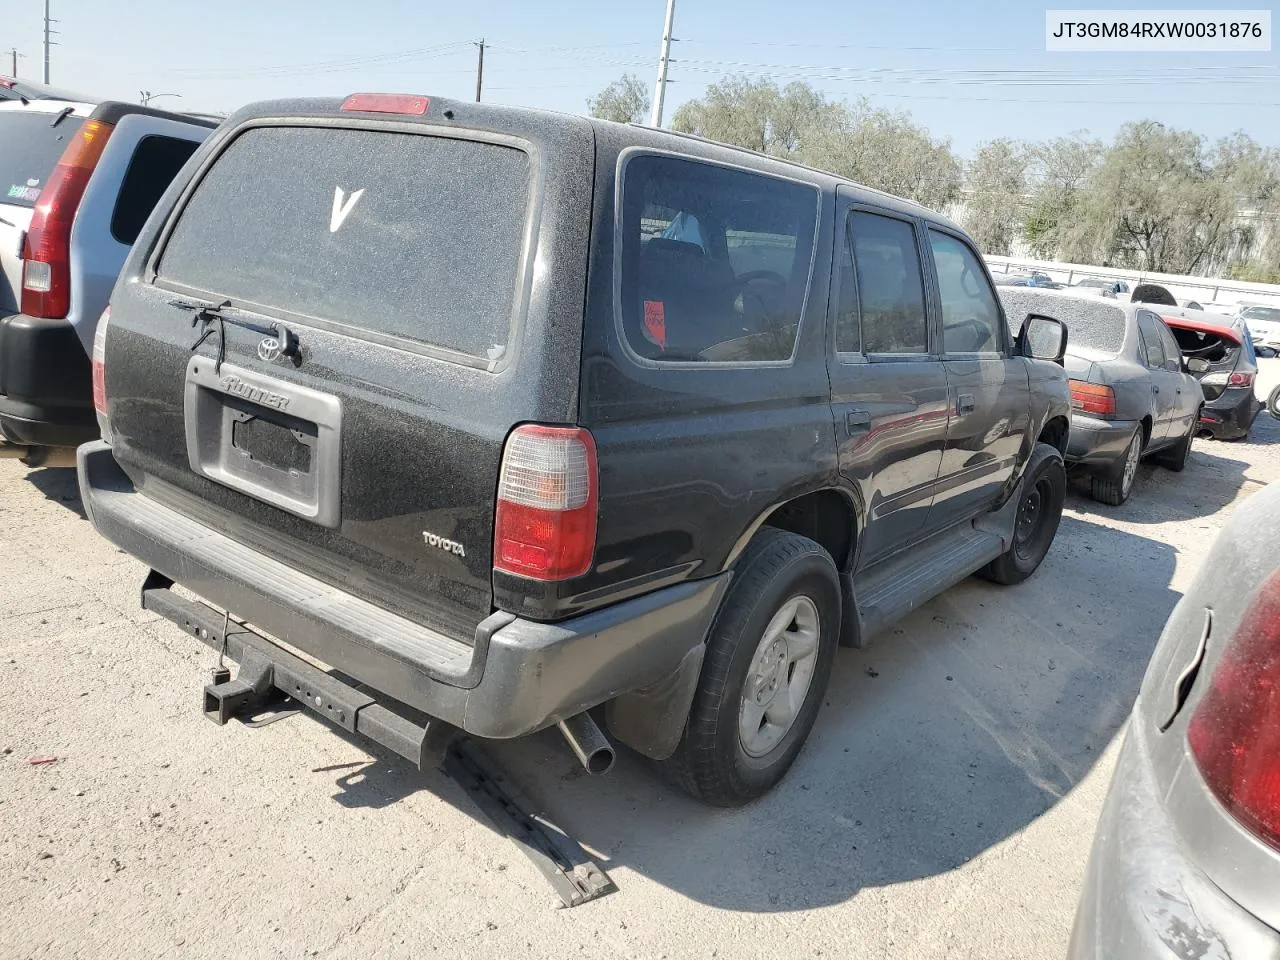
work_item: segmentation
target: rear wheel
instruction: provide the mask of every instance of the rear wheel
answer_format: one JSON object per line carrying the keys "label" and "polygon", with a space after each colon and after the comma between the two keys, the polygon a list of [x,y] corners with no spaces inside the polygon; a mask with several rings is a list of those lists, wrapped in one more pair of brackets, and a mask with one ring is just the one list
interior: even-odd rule
{"label": "rear wheel", "polygon": [[1143,444],[1143,433],[1140,426],[1135,431],[1131,440],[1117,465],[1110,472],[1103,474],[1096,474],[1091,477],[1091,495],[1094,500],[1115,506],[1123,504],[1131,494],[1135,480]]}
{"label": "rear wheel", "polygon": [[1027,477],[1023,486],[1012,543],[1007,551],[980,571],[984,578],[1003,584],[1017,584],[1028,578],[1039,566],[1050,547],[1058,529],[1066,493],[1066,474],[1061,456],[1053,455],[1043,459]]}
{"label": "rear wheel", "polygon": [[1269,395],[1266,407],[1270,415],[1280,420],[1280,386],[1277,386]]}
{"label": "rear wheel", "polygon": [[737,807],[763,795],[783,777],[798,754],[814,722],[828,680],[839,636],[841,601],[838,573],[830,556],[816,541],[791,533],[766,527],[745,550],[708,641],[706,654],[684,735],[673,757],[661,764],[672,780],[699,799],[714,806]]}
{"label": "rear wheel", "polygon": [[1154,458],[1157,463],[1174,472],[1181,472],[1185,466],[1195,437],[1199,431],[1200,410],[1198,408],[1186,435],[1175,444],[1159,454]]}

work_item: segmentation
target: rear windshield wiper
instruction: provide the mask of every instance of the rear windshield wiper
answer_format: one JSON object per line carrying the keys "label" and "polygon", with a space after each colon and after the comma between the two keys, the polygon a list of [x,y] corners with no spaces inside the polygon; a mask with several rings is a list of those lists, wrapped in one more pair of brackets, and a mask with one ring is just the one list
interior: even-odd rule
{"label": "rear windshield wiper", "polygon": [[68,106],[70,107],[65,107],[55,115],[50,124],[51,127],[56,127],[60,123],[68,116],[73,113],[75,108]]}
{"label": "rear windshield wiper", "polygon": [[298,356],[298,338],[282,323],[264,325],[238,317],[225,315],[223,311],[232,305],[230,299],[217,304],[200,301],[173,300],[168,303],[178,308],[193,311],[192,327],[202,327],[199,336],[189,349],[193,352],[197,349],[216,332],[218,336],[218,349],[215,361],[215,374],[219,372],[226,355],[225,325],[229,323],[276,339],[280,356]]}

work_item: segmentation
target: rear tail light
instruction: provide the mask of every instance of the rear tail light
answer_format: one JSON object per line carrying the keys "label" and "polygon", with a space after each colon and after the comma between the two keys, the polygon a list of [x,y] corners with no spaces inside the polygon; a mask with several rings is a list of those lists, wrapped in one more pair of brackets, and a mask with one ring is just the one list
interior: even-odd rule
{"label": "rear tail light", "polygon": [[1207,692],[1196,708],[1188,727],[1188,740],[1195,761],[1213,794],[1238,821],[1266,842],[1280,851],[1280,569],[1266,580],[1252,598],[1232,638],[1228,641]]}
{"label": "rear tail light", "polygon": [[584,429],[525,425],[514,430],[506,441],[500,474],[495,522],[494,567],[498,570],[538,580],[560,580],[580,576],[590,569],[595,550],[598,492],[596,449],[592,435]]}
{"label": "rear tail light", "polygon": [[37,199],[22,255],[24,262],[21,311],[29,316],[45,318],[64,318],[70,309],[70,240],[73,220],[93,171],[113,130],[113,124],[88,119],[82,126],[65,150]]}
{"label": "rear tail light", "polygon": [[429,98],[418,95],[366,93],[357,93],[348,97],[341,106],[341,111],[387,113],[411,115],[424,115],[429,105]]}
{"label": "rear tail light", "polygon": [[109,425],[105,384],[105,351],[106,337],[110,314],[109,305],[101,316],[96,327],[91,358],[93,402],[103,440],[111,441],[111,434]]}
{"label": "rear tail light", "polygon": [[1226,387],[1251,387],[1254,380],[1254,374],[1250,372],[1220,372],[1205,375],[1201,380],[1202,385]]}
{"label": "rear tail light", "polygon": [[1082,412],[1105,416],[1115,415],[1115,394],[1111,387],[1093,384],[1073,379],[1069,381],[1071,400],[1071,407]]}

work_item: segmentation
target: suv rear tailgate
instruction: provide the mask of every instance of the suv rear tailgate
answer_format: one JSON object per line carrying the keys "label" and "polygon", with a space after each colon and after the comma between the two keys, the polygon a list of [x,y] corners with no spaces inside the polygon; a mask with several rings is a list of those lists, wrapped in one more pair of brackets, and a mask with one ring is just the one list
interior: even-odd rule
{"label": "suv rear tailgate", "polygon": [[[193,179],[162,200],[175,210],[165,224],[158,214],[143,232],[114,295],[106,355],[106,382],[115,457],[143,492],[311,576],[466,643],[493,607],[491,574],[494,503],[502,446],[511,427],[523,421],[574,422],[587,250],[586,204],[557,202],[591,170],[593,143],[585,120],[578,136],[543,143],[526,115],[433,100],[427,117],[410,121],[341,113],[337,101],[296,101],[234,116],[198,155]],[[279,324],[298,340],[297,356],[278,355]],[[215,317],[191,307],[228,303]]]}

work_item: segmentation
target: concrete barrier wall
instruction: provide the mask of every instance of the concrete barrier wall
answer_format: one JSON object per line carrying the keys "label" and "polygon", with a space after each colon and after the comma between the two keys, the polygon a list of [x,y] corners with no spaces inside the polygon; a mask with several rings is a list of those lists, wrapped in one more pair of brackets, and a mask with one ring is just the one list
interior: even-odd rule
{"label": "concrete barrier wall", "polygon": [[985,260],[993,274],[1024,273],[1034,270],[1048,274],[1053,280],[1070,285],[1084,277],[1099,277],[1125,280],[1132,288],[1143,281],[1163,285],[1179,300],[1189,299],[1199,301],[1205,308],[1234,311],[1240,305],[1262,304],[1280,306],[1280,285],[1157,273],[1014,257],[986,256]]}

